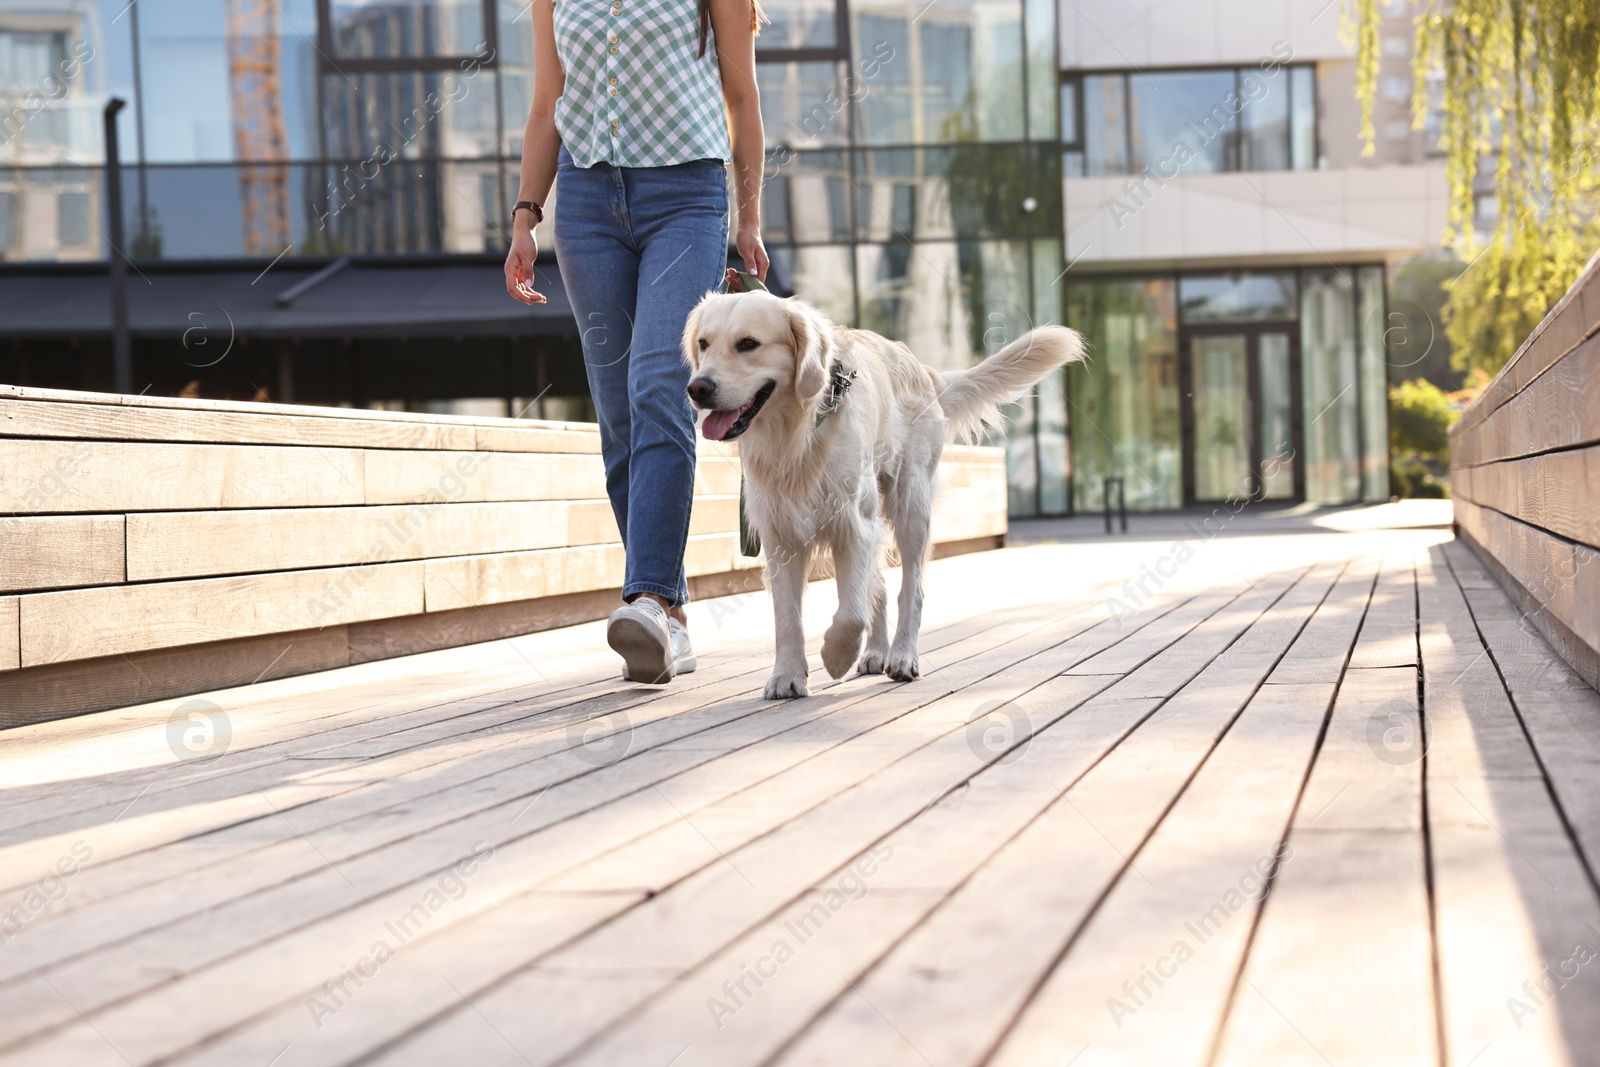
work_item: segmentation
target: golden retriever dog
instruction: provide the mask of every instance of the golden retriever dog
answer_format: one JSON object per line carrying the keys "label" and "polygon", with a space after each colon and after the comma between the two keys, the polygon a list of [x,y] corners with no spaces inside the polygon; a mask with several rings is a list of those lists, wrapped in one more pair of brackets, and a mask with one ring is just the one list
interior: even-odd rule
{"label": "golden retriever dog", "polygon": [[[918,677],[918,640],[923,600],[922,573],[929,547],[931,509],[938,463],[946,440],[971,440],[1000,421],[999,405],[1020,397],[1052,370],[1084,356],[1078,333],[1059,325],[1036,328],[969,369],[942,373],[920,363],[905,345],[868,331],[840,327],[803,302],[759,292],[708,294],[690,314],[683,337],[683,351],[691,369],[688,398],[705,413],[700,432],[709,440],[739,440],[748,522],[761,537],[775,612],[776,664],[764,690],[768,699],[808,696],[801,602],[810,564],[819,547],[832,549],[839,605],[822,643],[822,663],[835,680],[852,668],[906,682]],[[897,628],[891,645],[879,551],[884,520],[892,526],[902,566]]]}

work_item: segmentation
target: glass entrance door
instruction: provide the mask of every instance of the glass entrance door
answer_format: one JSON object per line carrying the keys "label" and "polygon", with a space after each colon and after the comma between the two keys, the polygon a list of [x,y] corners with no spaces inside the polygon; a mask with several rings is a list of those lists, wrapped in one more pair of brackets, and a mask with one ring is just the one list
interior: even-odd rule
{"label": "glass entrance door", "polygon": [[1184,350],[1185,498],[1190,503],[1206,503],[1248,498],[1287,500],[1299,499],[1297,393],[1293,334],[1284,328],[1252,324],[1234,327],[1210,327],[1186,331]]}
{"label": "glass entrance door", "polygon": [[1201,335],[1192,338],[1189,351],[1193,437],[1191,453],[1194,499],[1208,501],[1225,499],[1231,495],[1242,496],[1250,493],[1251,471],[1251,411],[1248,377],[1248,336],[1242,333]]}

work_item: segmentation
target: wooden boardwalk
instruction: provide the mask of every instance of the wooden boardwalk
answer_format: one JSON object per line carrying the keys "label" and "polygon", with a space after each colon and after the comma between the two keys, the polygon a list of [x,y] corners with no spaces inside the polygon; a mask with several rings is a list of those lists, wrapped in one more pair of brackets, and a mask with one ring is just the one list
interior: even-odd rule
{"label": "wooden boardwalk", "polygon": [[[1019,547],[933,563],[920,681],[813,678],[813,698],[778,704],[759,697],[770,662],[770,605],[762,593],[694,606],[700,670],[658,690],[623,684],[594,624],[0,733],[0,1065],[642,1065],[1406,1065],[1496,1067],[1600,1062],[1600,698],[1567,670],[1446,529],[1287,530],[1239,520],[1236,531]],[[810,588],[807,629],[820,639],[833,594],[828,583]]]}

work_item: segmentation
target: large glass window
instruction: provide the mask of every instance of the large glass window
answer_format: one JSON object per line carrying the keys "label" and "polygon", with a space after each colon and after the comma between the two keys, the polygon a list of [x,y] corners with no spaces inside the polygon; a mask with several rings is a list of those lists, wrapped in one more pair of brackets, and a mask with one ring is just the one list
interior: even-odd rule
{"label": "large glass window", "polygon": [[854,28],[855,68],[864,76],[875,71],[872,91],[860,97],[861,142],[875,144],[1021,140],[1025,135],[1023,11],[1018,0],[970,0],[961,4],[929,4],[919,8],[893,0],[858,0],[850,5]]}
{"label": "large glass window", "polygon": [[1230,151],[1239,117],[1229,101],[1235,98],[1235,73],[1231,71],[1138,74],[1127,81],[1133,120],[1131,126],[1131,169],[1135,172],[1147,169],[1163,177],[1180,173],[1207,173],[1230,169]]}
{"label": "large glass window", "polygon": [[487,55],[491,45],[484,0],[320,0],[326,17],[328,51],[332,59],[408,59],[479,55]]}
{"label": "large glass window", "polygon": [[1179,282],[1180,307],[1183,321],[1188,324],[1294,319],[1297,311],[1297,283],[1294,271],[1242,272],[1208,275],[1184,275]]}
{"label": "large glass window", "polygon": [[1302,276],[1301,335],[1306,500],[1327,504],[1355,502],[1361,498],[1359,408],[1355,306],[1352,270],[1332,268],[1305,271]]}
{"label": "large glass window", "polygon": [[[1313,168],[1315,164],[1315,107],[1311,66],[1275,66],[1199,70],[1111,72],[1069,75],[1062,83],[1062,139],[1068,177],[1111,175],[1148,171],[1163,178],[1181,174]],[[1081,104],[1081,125],[1067,117],[1068,102]]]}
{"label": "large glass window", "polygon": [[1362,500],[1369,502],[1382,502],[1389,498],[1389,454],[1387,424],[1387,361],[1385,342],[1386,315],[1384,269],[1380,266],[1365,266],[1357,269],[1360,328],[1360,410],[1362,434]]}
{"label": "large glass window", "polygon": [[1130,510],[1174,509],[1182,504],[1182,468],[1177,365],[1177,291],[1170,277],[1140,280],[1113,279],[1073,282],[1067,288],[1067,321],[1084,334],[1092,352],[1091,361],[1071,367],[1069,387],[1069,415],[1074,475],[1075,507],[1081,511],[1102,508],[1102,480],[1108,476],[1122,476]]}

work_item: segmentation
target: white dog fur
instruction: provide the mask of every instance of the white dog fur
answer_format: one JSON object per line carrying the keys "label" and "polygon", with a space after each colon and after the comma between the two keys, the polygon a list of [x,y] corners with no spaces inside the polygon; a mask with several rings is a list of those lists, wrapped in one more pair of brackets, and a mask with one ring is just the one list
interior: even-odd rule
{"label": "white dog fur", "polygon": [[[708,414],[701,431],[711,439],[739,436],[748,520],[762,540],[775,612],[776,664],[764,690],[768,699],[808,695],[801,600],[813,554],[823,545],[832,549],[839,603],[822,645],[822,661],[831,677],[841,678],[854,664],[860,673],[884,673],[901,682],[918,677],[918,642],[923,600],[922,572],[929,546],[931,508],[938,463],[946,440],[972,439],[1000,420],[998,406],[1024,394],[1055,367],[1084,358],[1078,333],[1059,325],[1036,328],[967,370],[941,373],[920,363],[905,346],[868,331],[840,327],[804,303],[761,292],[707,295],[688,317],[682,347],[692,370],[690,398]],[[892,525],[902,565],[897,629],[891,646],[879,552],[883,520]],[[828,397],[831,367],[836,360],[857,375],[835,410],[817,425],[816,414]],[[769,383],[774,387],[742,428],[737,421]]]}

